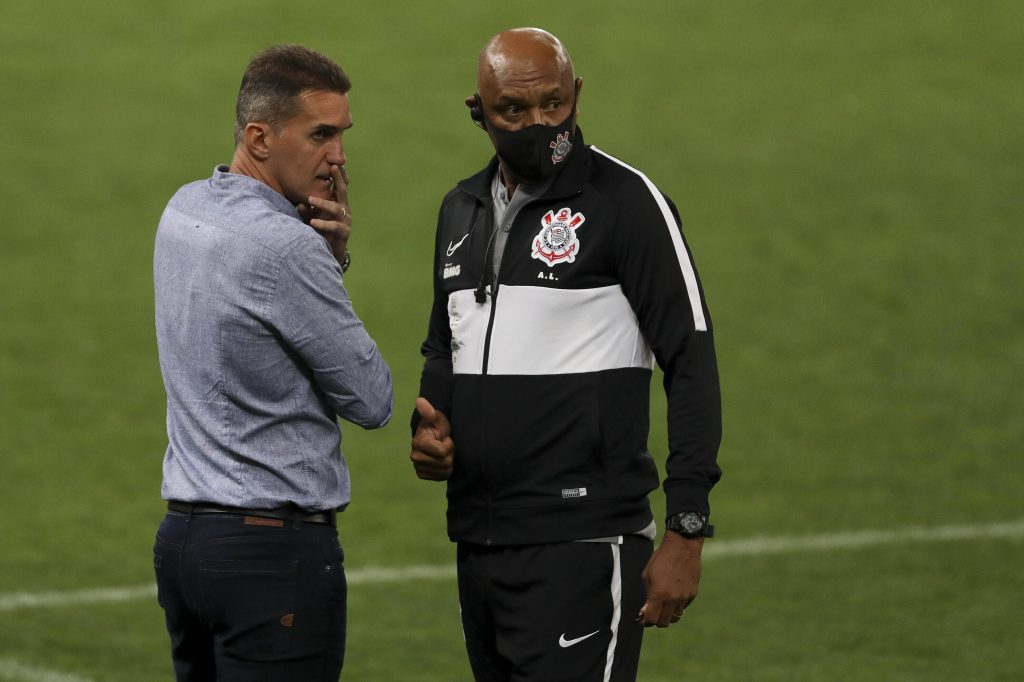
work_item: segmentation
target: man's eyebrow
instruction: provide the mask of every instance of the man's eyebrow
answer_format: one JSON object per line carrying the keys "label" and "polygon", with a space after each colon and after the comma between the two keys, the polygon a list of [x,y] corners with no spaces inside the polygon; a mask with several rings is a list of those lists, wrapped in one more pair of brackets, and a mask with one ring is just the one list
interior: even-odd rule
{"label": "man's eyebrow", "polygon": [[[529,97],[518,93],[501,93],[495,98],[495,102],[502,102],[517,103],[529,99]],[[560,86],[541,92],[541,99],[546,101],[552,99],[562,99],[564,94]]]}
{"label": "man's eyebrow", "polygon": [[354,126],[350,123],[348,126],[342,127],[324,123],[320,123],[313,127],[311,133],[322,133],[332,135],[348,129]]}

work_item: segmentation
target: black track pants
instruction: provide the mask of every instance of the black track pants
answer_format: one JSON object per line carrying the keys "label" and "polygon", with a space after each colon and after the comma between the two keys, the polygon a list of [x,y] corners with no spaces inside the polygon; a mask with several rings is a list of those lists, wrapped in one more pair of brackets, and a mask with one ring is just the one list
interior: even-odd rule
{"label": "black track pants", "polygon": [[476,682],[625,682],[635,680],[644,627],[634,622],[645,597],[641,574],[654,548],[651,540],[635,535],[624,536],[621,542],[570,542],[540,545],[489,547],[464,543],[458,545],[458,585],[467,650]]}

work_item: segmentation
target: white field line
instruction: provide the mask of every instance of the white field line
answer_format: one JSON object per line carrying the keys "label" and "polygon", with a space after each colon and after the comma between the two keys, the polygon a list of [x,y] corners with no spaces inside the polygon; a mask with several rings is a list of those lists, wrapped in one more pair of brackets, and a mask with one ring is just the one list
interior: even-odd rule
{"label": "white field line", "polygon": [[1024,538],[1024,518],[1016,521],[990,524],[962,525],[934,527],[906,527],[887,530],[875,530],[840,532],[819,535],[762,537],[730,541],[708,541],[701,555],[706,558],[733,556],[746,556],[811,551],[824,551],[896,544],[911,542],[939,542],[956,540]]}
{"label": "white field line", "polygon": [[130,601],[148,597],[155,597],[156,593],[155,583],[144,585],[64,591],[52,591],[31,593],[27,592],[6,594],[0,595],[0,612],[10,611],[27,608]]}
{"label": "white field line", "polygon": [[[753,556],[800,552],[819,552],[915,542],[940,542],[958,540],[1024,538],[1024,519],[1002,523],[931,527],[907,527],[888,530],[866,530],[803,536],[758,537],[738,540],[717,540],[708,542],[702,552],[705,559],[740,556]],[[155,597],[156,589],[153,583],[140,585],[82,590],[0,594],[0,612],[31,608],[66,606],[78,604],[122,602]],[[390,583],[454,578],[456,573],[454,564],[414,565],[393,568],[369,566],[346,570],[349,585]]]}
{"label": "white field line", "polygon": [[44,669],[20,663],[14,660],[3,658],[0,662],[0,679],[11,680],[18,682],[92,682],[91,680],[78,676]]}

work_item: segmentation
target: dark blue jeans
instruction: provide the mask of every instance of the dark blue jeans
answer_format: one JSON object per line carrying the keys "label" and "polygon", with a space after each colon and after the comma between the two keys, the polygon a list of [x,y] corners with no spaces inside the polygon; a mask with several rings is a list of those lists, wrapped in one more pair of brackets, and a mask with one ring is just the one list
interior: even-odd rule
{"label": "dark blue jeans", "polygon": [[153,552],[159,603],[164,608],[177,682],[338,682],[344,658],[347,589],[343,566],[343,553],[334,526],[248,517],[233,514],[189,515],[169,512],[160,525]]}

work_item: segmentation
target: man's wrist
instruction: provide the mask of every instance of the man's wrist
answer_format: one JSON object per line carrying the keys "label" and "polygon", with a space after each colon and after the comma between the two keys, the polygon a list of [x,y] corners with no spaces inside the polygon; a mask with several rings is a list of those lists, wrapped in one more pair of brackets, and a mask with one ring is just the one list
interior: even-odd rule
{"label": "man's wrist", "polygon": [[341,269],[343,273],[346,273],[350,266],[351,262],[351,256],[349,251],[346,247],[343,257],[340,262]]}
{"label": "man's wrist", "polygon": [[666,531],[662,539],[661,546],[666,547],[666,551],[680,554],[700,561],[704,543],[706,539],[704,536],[698,536],[694,538],[689,538],[684,536],[677,532],[671,531]]}

